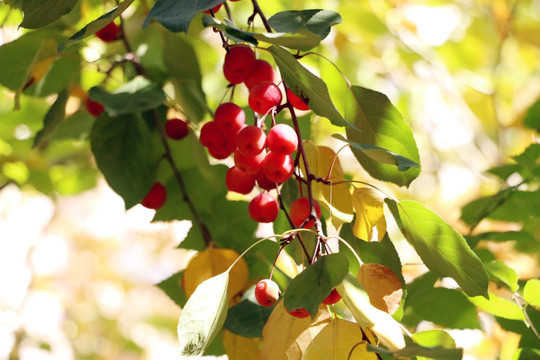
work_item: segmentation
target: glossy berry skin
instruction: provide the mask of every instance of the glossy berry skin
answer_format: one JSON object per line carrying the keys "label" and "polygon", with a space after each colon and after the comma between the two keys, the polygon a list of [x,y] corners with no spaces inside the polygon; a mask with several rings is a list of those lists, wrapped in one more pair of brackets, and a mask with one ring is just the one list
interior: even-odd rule
{"label": "glossy berry skin", "polygon": [[280,89],[274,83],[267,81],[256,84],[251,90],[249,94],[248,101],[250,108],[255,112],[262,115],[266,114],[270,109],[277,106],[281,103],[282,99],[282,95]]}
{"label": "glossy berry skin", "polygon": [[243,82],[246,76],[252,72],[256,62],[255,52],[250,47],[243,45],[233,45],[230,46],[226,55],[225,56],[223,68],[224,74],[228,80],[235,79],[233,83],[238,83]]}
{"label": "glossy berry skin", "polygon": [[310,109],[310,108],[302,99],[297,96],[288,88],[287,89],[287,96],[289,101],[293,107],[299,110],[305,111]]}
{"label": "glossy berry skin", "polygon": [[274,81],[274,70],[271,64],[266,61],[261,59],[257,59],[254,67],[252,71],[245,77],[244,82],[247,88],[250,90],[257,84],[265,81],[272,82]]}
{"label": "glossy berry skin", "polygon": [[105,42],[111,42],[116,40],[119,38],[120,28],[113,22],[111,22],[101,29],[96,32],[95,35],[101,40]]}
{"label": "glossy berry skin", "polygon": [[325,305],[332,305],[336,303],[341,300],[341,297],[335,288],[331,291],[331,293],[321,302]]}
{"label": "glossy berry skin", "polygon": [[167,195],[166,189],[164,185],[159,182],[156,182],[141,202],[142,205],[147,208],[156,210],[162,207],[166,201]]}
{"label": "glossy berry skin", "polygon": [[[219,4],[211,9],[213,13],[215,13],[222,7],[223,3],[222,3],[220,4]],[[210,9],[202,11],[207,14],[211,15],[211,13]]]}
{"label": "glossy berry skin", "polygon": [[243,128],[238,134],[237,141],[237,146],[239,151],[243,154],[247,156],[254,156],[260,154],[266,146],[266,135],[262,129],[254,125],[248,125]]}
{"label": "glossy berry skin", "polygon": [[270,195],[266,193],[261,193],[252,199],[249,205],[248,210],[251,217],[254,221],[264,223],[269,223],[275,221],[279,212],[279,207],[277,201]]}
{"label": "glossy berry skin", "polygon": [[199,139],[202,145],[206,147],[215,147],[219,146],[223,144],[225,140],[223,132],[219,130],[215,122],[211,121],[203,125],[201,129]]}
{"label": "glossy berry skin", "polygon": [[266,156],[263,163],[263,167],[264,173],[269,180],[278,183],[282,183],[289,179],[293,173],[294,169],[294,161],[290,155],[282,155],[269,152]]}
{"label": "glossy berry skin", "polygon": [[263,151],[257,155],[253,156],[247,156],[242,153],[237,149],[234,153],[234,158],[235,166],[245,172],[249,174],[256,174],[262,167],[263,162],[266,156],[266,151]]}
{"label": "glossy berry skin", "polygon": [[264,190],[270,191],[276,188],[276,183],[268,179],[264,173],[264,170],[261,168],[256,174],[256,182],[259,187]]}
{"label": "glossy berry skin", "polygon": [[218,106],[215,112],[214,117],[214,121],[219,130],[226,134],[233,134],[237,135],[240,130],[245,126],[245,114],[242,108],[235,104],[231,102],[227,102]]}
{"label": "glossy berry skin", "polygon": [[104,108],[102,104],[96,101],[94,101],[87,97],[85,103],[87,110],[92,116],[97,117],[103,113],[104,112]]}
{"label": "glossy berry skin", "polygon": [[257,302],[262,306],[268,307],[276,304],[279,299],[281,292],[278,285],[273,281],[269,279],[265,279],[258,282],[255,288],[254,293]]}
{"label": "glossy berry skin", "polygon": [[[309,216],[311,212],[309,198],[303,197],[295,200],[291,205],[289,209],[289,213],[292,221],[294,225],[298,228]],[[321,216],[321,210],[318,202],[314,199],[314,205],[317,217],[320,218]],[[310,220],[303,228],[309,228],[313,227],[315,223],[314,220]]]}
{"label": "glossy berry skin", "polygon": [[277,154],[284,155],[292,154],[297,149],[298,143],[298,138],[296,133],[292,127],[286,124],[278,124],[272,127],[268,133],[267,140],[266,142],[270,151]]}
{"label": "glossy berry skin", "polygon": [[310,316],[309,312],[305,309],[301,308],[299,309],[297,309],[290,311],[287,309],[286,310],[289,314],[295,317],[303,319],[304,318],[306,318]]}
{"label": "glossy berry skin", "polygon": [[226,174],[225,181],[226,186],[229,191],[233,191],[242,194],[247,194],[251,192],[255,185],[255,176],[252,174],[248,174],[242,171],[238,167],[234,166],[228,170]]}
{"label": "glossy berry skin", "polygon": [[180,140],[187,136],[189,132],[189,127],[186,121],[177,118],[173,118],[168,120],[165,125],[165,130],[168,137],[174,140]]}

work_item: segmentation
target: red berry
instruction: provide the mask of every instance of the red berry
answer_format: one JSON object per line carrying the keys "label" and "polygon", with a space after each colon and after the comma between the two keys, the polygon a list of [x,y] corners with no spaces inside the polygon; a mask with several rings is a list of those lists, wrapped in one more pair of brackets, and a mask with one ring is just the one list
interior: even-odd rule
{"label": "red berry", "polygon": [[234,153],[234,161],[236,166],[241,170],[249,174],[255,174],[262,168],[262,164],[266,156],[266,150],[254,156],[247,156],[242,153],[237,149]]}
{"label": "red berry", "polygon": [[265,147],[266,143],[266,135],[262,129],[254,125],[250,125],[245,127],[238,133],[237,142],[237,147],[244,155],[249,156],[253,156],[257,155],[261,153]]}
{"label": "red berry", "polygon": [[262,306],[266,306],[266,307],[274,305],[278,300],[281,293],[278,285],[273,281],[269,279],[265,279],[258,282],[255,288],[254,293],[256,299],[258,303]]}
{"label": "red berry", "polygon": [[141,203],[145,207],[156,210],[162,207],[166,200],[167,194],[166,189],[162,183],[156,182],[144,198]]}
{"label": "red berry", "polygon": [[267,81],[256,84],[251,90],[249,94],[248,101],[250,108],[255,112],[259,114],[265,114],[272,108],[277,106],[281,103],[282,99],[282,95],[280,89],[274,83]]}
{"label": "red berry", "polygon": [[252,219],[258,222],[264,223],[268,223],[272,222],[276,219],[279,212],[279,207],[277,201],[270,195],[266,193],[261,193],[251,200],[248,209],[250,215]]}
{"label": "red berry", "polygon": [[336,303],[341,300],[341,297],[335,288],[331,291],[331,292],[322,302],[323,304],[328,305],[332,305]]}
{"label": "red berry", "polygon": [[256,174],[256,182],[257,184],[261,189],[269,191],[275,189],[276,185],[276,183],[268,179],[264,173],[264,170],[261,168]]}
{"label": "red berry", "polygon": [[257,59],[254,67],[252,71],[245,77],[244,82],[248,89],[251,90],[252,87],[259,83],[266,81],[273,82],[274,80],[274,70],[271,64],[264,60]]}
{"label": "red berry", "polygon": [[[216,13],[220,9],[223,4],[222,2],[221,4],[219,4],[211,9],[213,13]],[[210,9],[202,11],[207,14],[211,14],[211,13]]]}
{"label": "red berry", "polygon": [[[223,68],[225,77],[230,81],[234,83],[239,83],[243,81],[247,75],[251,73],[255,65],[256,61],[255,53],[250,47],[243,45],[234,45],[229,47],[227,54],[225,56]],[[242,81],[236,82],[240,79]],[[231,81],[232,78],[235,81]]]}
{"label": "red berry", "polygon": [[298,143],[298,136],[293,128],[286,124],[278,124],[273,127],[270,130],[267,137],[267,145],[271,151],[277,154],[283,155],[287,155],[293,153],[297,149]]}
{"label": "red berry", "polygon": [[228,170],[226,174],[225,181],[226,186],[229,191],[233,191],[242,194],[247,194],[251,192],[255,185],[255,176],[252,174],[248,174],[244,172],[237,167],[233,166]]}
{"label": "red berry", "polygon": [[119,37],[120,28],[113,22],[111,22],[95,33],[98,38],[105,42],[111,42],[118,39]]}
{"label": "red berry", "polygon": [[230,134],[234,133],[236,135],[245,125],[245,114],[242,108],[235,104],[231,102],[227,102],[222,104],[218,106],[214,115],[214,121],[219,130],[226,134]]}
{"label": "red berry", "polygon": [[294,169],[294,161],[290,155],[282,155],[269,152],[266,156],[263,165],[263,169],[266,176],[269,180],[278,183],[282,183],[289,179],[293,173]]}
{"label": "red berry", "polygon": [[224,144],[225,138],[224,134],[220,131],[214,121],[210,121],[203,125],[201,129],[200,135],[199,139],[202,145],[206,147],[215,147],[220,146]]}
{"label": "red berry", "polygon": [[180,140],[184,138],[189,132],[189,127],[186,121],[177,118],[173,118],[168,120],[165,125],[165,130],[169,138],[176,140]]}
{"label": "red berry", "polygon": [[210,146],[209,145],[208,150],[211,156],[216,159],[221,160],[225,159],[231,155],[232,151],[225,145],[227,144],[223,144],[221,145],[214,146]]}
{"label": "red berry", "polygon": [[297,309],[290,311],[287,309],[286,310],[289,314],[295,317],[300,318],[306,318],[310,316],[309,312],[305,309],[302,308],[298,309]]}
{"label": "red berry", "polygon": [[300,98],[294,94],[290,88],[287,88],[287,96],[289,101],[294,108],[305,111],[310,109],[308,105]]}
{"label": "red berry", "polygon": [[87,110],[92,116],[97,117],[104,112],[104,108],[102,104],[96,101],[94,101],[87,97],[86,100],[86,106]]}
{"label": "red berry", "polygon": [[[295,200],[291,205],[289,209],[289,213],[292,221],[295,226],[298,227],[308,218],[311,213],[311,209],[310,205],[309,198],[305,197],[302,197]],[[321,210],[318,202],[314,199],[314,207],[318,218],[322,217],[321,216]],[[314,220],[310,220],[303,228],[310,228],[314,226]]]}

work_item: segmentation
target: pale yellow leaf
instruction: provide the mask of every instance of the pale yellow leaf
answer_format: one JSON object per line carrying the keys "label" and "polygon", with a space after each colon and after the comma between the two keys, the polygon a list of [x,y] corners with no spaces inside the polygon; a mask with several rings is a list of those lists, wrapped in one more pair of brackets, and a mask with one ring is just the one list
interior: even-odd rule
{"label": "pale yellow leaf", "polygon": [[[239,254],[233,250],[209,247],[195,255],[189,262],[183,274],[182,281],[182,285],[188,299],[199,284],[206,280],[227,270],[230,265],[238,258]],[[235,302],[230,301],[245,288],[248,275],[248,268],[244,259],[240,259],[231,270],[229,276],[229,284],[227,292],[230,306],[234,305]]]}
{"label": "pale yellow leaf", "polygon": [[313,324],[318,324],[326,319],[329,319],[329,314],[327,308],[322,306],[314,320],[309,317],[303,319],[297,318],[288,314],[283,306],[283,301],[279,301],[276,305],[263,329],[263,346],[261,350],[260,360],[300,360],[301,356],[301,350],[300,345],[293,343]]}
{"label": "pale yellow leaf", "polygon": [[401,282],[391,269],[381,264],[373,263],[362,264],[359,270],[358,279],[365,289],[368,295],[369,295],[370,303],[378,309],[386,312],[392,314],[399,308],[403,293]]}
{"label": "pale yellow leaf", "polygon": [[321,306],[318,315],[307,329],[302,332],[291,345],[287,350],[287,356],[289,360],[297,359],[301,359],[305,351],[310,344],[320,331],[327,325],[331,322],[331,318],[327,306]]}
{"label": "pale yellow leaf", "polygon": [[355,188],[352,195],[352,202],[356,215],[356,219],[353,225],[353,234],[360,239],[367,241],[371,241],[375,228],[377,231],[377,238],[380,242],[386,232],[386,221],[384,215],[384,201],[380,194],[373,189],[365,187],[366,188]]}
{"label": "pale yellow leaf", "polygon": [[229,360],[258,360],[260,352],[259,346],[261,339],[259,338],[248,338],[237,335],[229,331],[225,330],[223,332],[223,343]]}
{"label": "pale yellow leaf", "polygon": [[377,354],[367,351],[367,343],[363,338],[362,332],[358,324],[356,323],[340,319],[336,319],[324,327],[313,340],[305,352],[302,360],[339,360],[343,359],[354,360],[377,360]]}

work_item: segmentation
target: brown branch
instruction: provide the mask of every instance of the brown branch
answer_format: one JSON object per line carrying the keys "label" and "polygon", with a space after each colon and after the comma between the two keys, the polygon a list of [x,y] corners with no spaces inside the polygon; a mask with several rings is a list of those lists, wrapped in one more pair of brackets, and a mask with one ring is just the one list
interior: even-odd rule
{"label": "brown branch", "polygon": [[264,14],[259,5],[257,0],[252,0],[253,8],[253,13],[248,19],[248,25],[250,25],[254,20],[255,16],[259,15],[264,26],[267,32],[271,33],[273,31],[272,30]]}

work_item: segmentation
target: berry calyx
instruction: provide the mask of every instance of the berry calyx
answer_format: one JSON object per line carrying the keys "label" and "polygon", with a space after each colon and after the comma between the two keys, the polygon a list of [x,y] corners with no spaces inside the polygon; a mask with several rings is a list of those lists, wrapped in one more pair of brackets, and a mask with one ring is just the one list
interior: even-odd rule
{"label": "berry calyx", "polygon": [[290,126],[286,124],[278,124],[272,127],[268,133],[267,140],[266,142],[270,150],[274,153],[282,155],[287,155],[293,153],[297,149],[298,143],[298,138],[296,133],[294,129]]}
{"label": "berry calyx", "polygon": [[261,193],[252,199],[249,205],[248,210],[251,217],[254,221],[264,223],[269,223],[275,221],[279,212],[279,207],[277,201],[270,195],[266,193]]}
{"label": "berry calyx", "polygon": [[238,168],[239,167],[234,166],[227,171],[225,178],[225,182],[226,186],[229,191],[233,191],[242,194],[247,194],[251,192],[255,185],[255,176],[252,174],[248,174]]}
{"label": "berry calyx", "polygon": [[296,309],[289,311],[287,308],[286,310],[289,314],[295,317],[300,318],[306,318],[310,316],[309,312],[306,309],[302,308],[298,308],[300,309]]}
{"label": "berry calyx", "polygon": [[305,111],[310,109],[310,107],[300,98],[294,94],[290,88],[287,88],[287,97],[289,101],[293,107],[299,110]]}
{"label": "berry calyx", "polygon": [[[291,220],[296,227],[300,227],[301,224],[308,218],[311,213],[311,209],[310,205],[309,198],[305,197],[302,197],[295,200],[291,205],[289,209]],[[318,218],[322,217],[321,216],[321,210],[318,202],[314,199],[314,207]],[[314,220],[311,220],[305,224],[302,228],[309,228],[313,227],[315,223]]]}
{"label": "berry calyx", "polygon": [[174,140],[180,140],[184,138],[189,132],[189,127],[186,121],[177,118],[173,118],[168,120],[165,125],[165,130],[168,137]]}
{"label": "berry calyx", "polygon": [[322,302],[323,304],[328,305],[332,305],[336,303],[341,300],[341,297],[335,288],[331,291],[331,292]]}
{"label": "berry calyx", "polygon": [[256,59],[254,51],[249,47],[245,45],[233,45],[228,48],[228,52],[225,56],[223,68],[224,74],[227,79],[233,83],[238,83],[243,82],[247,75],[251,73],[255,67]]}
{"label": "berry calyx", "polygon": [[282,95],[280,89],[274,83],[267,81],[256,84],[251,90],[249,94],[248,101],[250,108],[255,112],[262,115],[266,114],[270,109],[277,106],[281,103],[282,99]]}
{"label": "berry calyx", "polygon": [[275,183],[280,183],[284,182],[290,178],[293,173],[294,169],[294,161],[290,155],[283,155],[277,154],[271,151],[267,154],[263,163],[263,167],[264,173],[269,180]]}
{"label": "berry calyx", "polygon": [[165,186],[159,182],[156,182],[141,202],[141,206],[142,205],[147,208],[156,210],[162,207],[166,201],[167,193]]}
{"label": "berry calyx", "polygon": [[253,156],[257,155],[261,153],[265,147],[266,143],[266,135],[262,129],[254,125],[250,125],[245,127],[238,133],[237,142],[237,146],[239,151],[243,154],[247,156]]}
{"label": "berry calyx", "polygon": [[100,103],[96,101],[91,100],[89,97],[87,97],[85,103],[87,110],[92,116],[97,117],[103,113],[104,111],[104,106]]}
{"label": "berry calyx", "polygon": [[268,307],[274,305],[279,299],[281,292],[278,285],[273,281],[269,279],[265,279],[258,282],[255,288],[254,293],[257,302],[262,306]]}
{"label": "berry calyx", "polygon": [[257,59],[254,66],[253,70],[249,74],[245,76],[244,82],[249,91],[257,84],[266,81],[271,82],[275,81],[274,80],[274,70],[271,64],[266,61],[261,59]]}
{"label": "berry calyx", "polygon": [[116,40],[119,38],[120,28],[113,22],[111,22],[104,27],[96,32],[95,35],[101,40],[105,42],[111,42]]}
{"label": "berry calyx", "polygon": [[219,130],[220,130],[226,134],[237,134],[245,125],[245,114],[242,108],[235,104],[231,102],[227,102],[219,105],[215,112],[214,117],[214,121]]}
{"label": "berry calyx", "polygon": [[266,156],[266,151],[263,150],[262,152],[254,156],[247,156],[245,155],[237,149],[234,153],[234,160],[236,167],[245,172],[249,174],[256,174],[262,167],[263,162]]}

